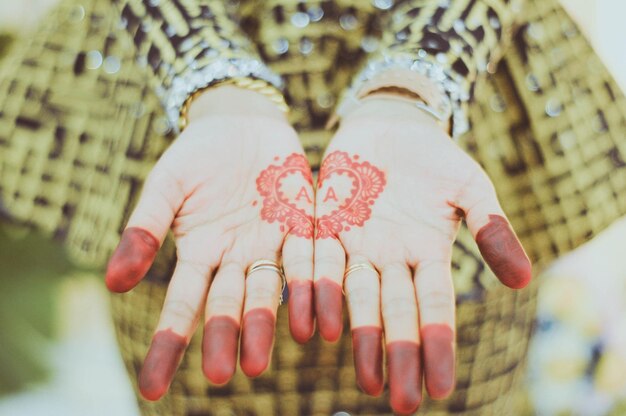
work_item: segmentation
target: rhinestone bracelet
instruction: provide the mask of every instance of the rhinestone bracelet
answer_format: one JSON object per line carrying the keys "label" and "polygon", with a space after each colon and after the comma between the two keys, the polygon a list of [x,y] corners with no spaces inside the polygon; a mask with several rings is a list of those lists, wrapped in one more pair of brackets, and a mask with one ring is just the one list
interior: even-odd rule
{"label": "rhinestone bracelet", "polygon": [[186,126],[186,118],[187,108],[191,101],[202,91],[208,88],[226,83],[232,84],[244,88],[256,91],[268,97],[283,111],[288,110],[281,92],[283,83],[280,77],[257,59],[226,58],[213,61],[206,66],[198,70],[192,70],[174,77],[170,88],[161,90],[161,96],[169,123],[177,134]]}
{"label": "rhinestone bracelet", "polygon": [[360,102],[359,93],[364,84],[387,71],[395,69],[404,69],[413,71],[431,80],[438,90],[441,96],[437,108],[430,108],[427,103],[422,105],[423,109],[434,116],[445,114],[451,114],[452,136],[456,138],[468,130],[469,124],[463,106],[469,99],[470,95],[468,91],[464,89],[462,81],[434,62],[425,59],[421,56],[417,58],[405,55],[395,56],[386,55],[381,58],[369,61],[363,70],[355,77],[353,82],[344,95],[336,111],[336,116],[341,117],[355,102]]}

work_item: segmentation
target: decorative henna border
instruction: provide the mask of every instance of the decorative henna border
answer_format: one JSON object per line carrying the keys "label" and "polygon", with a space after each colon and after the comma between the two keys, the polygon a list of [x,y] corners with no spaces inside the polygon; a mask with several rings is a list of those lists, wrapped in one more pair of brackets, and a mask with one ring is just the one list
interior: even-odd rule
{"label": "decorative henna border", "polygon": [[[281,231],[301,237],[309,239],[313,237],[314,227],[313,217],[303,209],[298,207],[286,198],[284,192],[281,192],[282,180],[294,173],[300,173],[311,189],[313,181],[311,171],[306,157],[302,154],[294,153],[287,157],[282,165],[270,165],[260,173],[256,181],[258,193],[263,197],[263,203],[261,211],[261,218],[270,223],[277,222],[281,223]],[[274,160],[279,161],[278,156]]]}
{"label": "decorative henna border", "polygon": [[351,226],[361,227],[371,216],[371,207],[386,185],[386,180],[384,172],[368,162],[358,162],[359,156],[355,155],[351,158],[347,152],[339,151],[334,151],[325,158],[322,164],[318,181],[318,192],[322,189],[325,181],[335,174],[341,175],[346,174],[352,179],[353,186],[349,197],[340,207],[330,213],[316,219],[316,239],[334,237],[342,231],[349,231]]}

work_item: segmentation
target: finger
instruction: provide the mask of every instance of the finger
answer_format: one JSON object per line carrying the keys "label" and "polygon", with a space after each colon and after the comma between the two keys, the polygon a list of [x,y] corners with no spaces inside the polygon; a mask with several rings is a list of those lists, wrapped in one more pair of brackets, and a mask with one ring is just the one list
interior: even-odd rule
{"label": "finger", "polygon": [[169,387],[191,337],[196,327],[200,310],[205,300],[211,272],[210,267],[179,260],[169,286],[158,326],[139,376],[139,389],[144,398],[148,400],[158,400],[165,394]]}
{"label": "finger", "polygon": [[246,277],[245,301],[243,318],[240,362],[243,372],[250,377],[255,377],[263,373],[270,363],[275,331],[276,313],[278,307],[282,284],[282,280],[277,272],[270,270],[259,270]]}
{"label": "finger", "polygon": [[289,294],[288,304],[289,314],[289,324],[291,333],[294,339],[300,343],[305,343],[312,337],[314,330],[313,287],[313,244],[312,239],[299,237],[292,234],[288,234],[283,245],[283,266],[288,284]]}
{"label": "finger", "polygon": [[531,263],[522,246],[514,232],[499,203],[493,186],[485,174],[481,172],[469,184],[464,191],[460,199],[460,208],[464,211],[467,224],[478,245],[480,252],[491,269],[501,282],[510,288],[524,288],[531,280]]}
{"label": "finger", "polygon": [[227,383],[232,377],[236,370],[241,314],[245,289],[244,270],[235,263],[227,263],[220,266],[213,281],[207,298],[206,309],[206,318],[203,337],[203,347],[202,355],[203,371],[206,377],[213,383],[219,385]]}
{"label": "finger", "polygon": [[170,175],[161,173],[159,169],[155,168],[146,181],[139,201],[129,221],[118,245],[108,264],[105,280],[107,287],[114,292],[125,292],[135,287],[145,275],[152,264],[157,253],[184,198],[179,186]]}
{"label": "finger", "polygon": [[424,360],[424,372],[426,388],[430,396],[434,399],[442,399],[447,397],[453,392],[455,381],[455,351],[454,347],[455,309],[455,298],[449,261],[421,262],[415,275],[415,288],[417,296],[420,316],[422,348]]}
{"label": "finger", "polygon": [[395,412],[401,414],[411,414],[416,411],[422,401],[422,373],[420,353],[420,343],[418,327],[418,310],[411,272],[407,266],[392,265],[382,269],[382,287],[382,314],[384,322],[390,403]]}
{"label": "finger", "polygon": [[[365,393],[376,396],[382,393],[383,385],[382,360],[382,329],[380,315],[380,285],[378,273],[374,270],[362,269],[348,274],[344,282],[352,332],[353,352],[357,383]],[[351,259],[352,264],[370,263],[366,261],[358,261]]]}
{"label": "finger", "polygon": [[343,326],[342,310],[343,302],[342,287],[345,268],[345,252],[339,241],[335,238],[315,239],[314,260],[314,267],[315,309],[318,328],[321,336],[326,340],[332,342],[337,341],[342,332]]}

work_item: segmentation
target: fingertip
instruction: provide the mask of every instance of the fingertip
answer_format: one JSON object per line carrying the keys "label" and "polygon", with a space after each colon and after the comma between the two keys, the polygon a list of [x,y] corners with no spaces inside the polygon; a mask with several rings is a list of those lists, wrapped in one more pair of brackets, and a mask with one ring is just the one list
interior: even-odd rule
{"label": "fingertip", "polygon": [[341,286],[328,278],[323,277],[315,283],[315,305],[316,315],[319,331],[323,339],[330,342],[336,342],[339,338],[343,330],[342,308],[343,304],[343,296]]}
{"label": "fingertip", "polygon": [[289,314],[289,321],[290,331],[295,341],[301,344],[308,342],[313,335],[314,331],[314,314],[313,291],[313,282],[309,280],[303,281],[291,281],[288,286],[289,294],[288,306]]}
{"label": "fingertip", "polygon": [[202,350],[202,366],[205,377],[215,385],[222,385],[227,383],[231,379],[234,374],[236,369],[237,347],[239,336],[239,325],[233,318],[226,316],[216,316],[209,319],[205,325],[203,337]]}
{"label": "fingertip", "polygon": [[151,266],[158,251],[160,245],[158,240],[149,232],[143,229],[136,227],[130,227],[125,230],[122,235],[119,243],[108,264],[105,279],[105,284],[110,291],[120,293],[128,291],[135,287],[145,275]]}
{"label": "fingertip", "polygon": [[527,261],[520,264],[516,265],[518,267],[512,269],[514,270],[507,279],[502,279],[503,283],[507,286],[513,289],[521,289],[527,286],[531,282],[532,278],[532,266],[529,260],[527,259]]}
{"label": "fingertip", "polygon": [[431,398],[438,400],[447,398],[453,392],[455,383],[454,333],[450,326],[443,324],[430,324],[423,327],[421,331],[424,359],[424,367],[426,390]]}
{"label": "fingertip", "polygon": [[273,343],[275,328],[275,316],[269,309],[263,308],[256,308],[251,310],[244,315],[242,328],[241,353],[240,364],[243,372],[249,377],[256,377],[262,374],[268,368]]}
{"label": "fingertip", "polygon": [[532,277],[532,268],[531,263],[520,242],[509,224],[508,220],[502,216],[498,215],[489,215],[489,221],[478,232],[476,236],[476,241],[483,257],[493,272],[503,284],[511,288],[518,289],[522,288],[528,285]]}
{"label": "fingertip", "polygon": [[362,391],[371,396],[378,396],[382,393],[383,389],[382,356],[382,328],[373,327],[360,327],[353,330],[352,335],[354,354],[354,359],[357,382]]}
{"label": "fingertip", "polygon": [[244,374],[248,377],[254,378],[259,376],[266,370],[269,365],[269,359],[266,357],[244,358],[242,357],[241,363],[241,367]]}
{"label": "fingertip", "polygon": [[390,395],[390,404],[395,413],[403,415],[413,414],[420,406],[422,399],[422,386],[421,379],[422,373],[420,357],[420,347],[416,342],[406,341],[395,341],[387,344],[387,361]]}
{"label": "fingertip", "polygon": [[146,400],[155,401],[160,399],[168,390],[187,345],[186,339],[170,330],[158,331],[153,338],[151,345],[138,378],[139,391]]}
{"label": "fingertip", "polygon": [[149,385],[140,378],[139,383],[139,388],[141,395],[145,400],[152,401],[158,401],[164,396],[167,391],[167,387],[165,388],[160,387],[156,388],[153,386]]}

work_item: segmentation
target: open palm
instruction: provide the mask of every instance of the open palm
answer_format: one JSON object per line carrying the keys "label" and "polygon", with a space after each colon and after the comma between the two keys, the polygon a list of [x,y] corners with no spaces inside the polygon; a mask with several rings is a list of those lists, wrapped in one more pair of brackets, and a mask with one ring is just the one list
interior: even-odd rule
{"label": "open palm", "polygon": [[461,220],[465,219],[486,261],[504,284],[514,288],[524,287],[530,280],[530,264],[498,203],[493,186],[480,166],[456,145],[430,116],[404,102],[377,99],[366,102],[345,119],[328,149],[320,171],[316,203],[315,276],[316,311],[320,333],[327,340],[336,340],[342,332],[341,303],[344,290],[350,315],[357,381],[366,394],[378,395],[383,389],[382,340],[384,334],[392,408],[399,413],[412,413],[421,401],[421,380],[423,371],[427,390],[432,398],[444,398],[452,392],[454,385],[455,298],[450,269],[452,248]]}
{"label": "open palm", "polygon": [[283,263],[290,286],[309,288],[305,296],[294,296],[294,305],[303,311],[292,328],[296,339],[302,341],[311,336],[313,329],[311,298],[313,213],[311,173],[297,137],[282,115],[267,117],[263,115],[241,114],[237,111],[226,114],[212,112],[207,116],[196,118],[164,154],[147,178],[142,195],[108,267],[106,281],[111,290],[121,292],[132,289],[146,273],[170,228],[174,234],[177,250],[177,264],[170,283],[158,326],[139,378],[140,390],[146,399],[157,400],[166,392],[197,324],[204,310],[203,368],[207,378],[218,385],[227,382],[235,372],[241,327],[241,367],[248,376],[260,375],[268,365],[273,344],[276,313],[281,291],[281,276],[273,270],[261,270],[246,277],[246,271],[251,264],[262,259]]}

